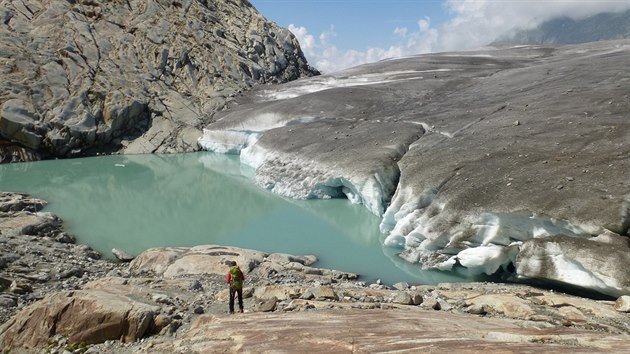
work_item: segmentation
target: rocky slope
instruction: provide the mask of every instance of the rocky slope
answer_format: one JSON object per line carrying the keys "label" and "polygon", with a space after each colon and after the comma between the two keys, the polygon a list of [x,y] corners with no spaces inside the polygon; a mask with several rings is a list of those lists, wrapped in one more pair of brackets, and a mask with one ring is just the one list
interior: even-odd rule
{"label": "rocky slope", "polygon": [[[306,350],[326,352],[359,352],[392,351],[430,352],[448,350],[465,353],[479,352],[504,353],[563,352],[571,353],[624,352],[630,349],[630,297],[621,297],[615,301],[596,301],[523,285],[476,283],[428,286],[400,283],[390,287],[380,284],[367,284],[355,275],[341,271],[315,268],[316,257],[281,254],[212,245],[183,248],[159,248],[147,250],[130,263],[122,264],[103,260],[84,246],[75,246],[53,215],[38,211],[45,202],[21,194],[1,193],[0,246],[4,256],[0,268],[2,312],[0,323],[0,348],[20,353],[87,353],[260,352],[292,352]],[[228,315],[225,277],[227,260],[236,260],[246,272],[245,314]],[[60,270],[81,269],[62,276]]]}
{"label": "rocky slope", "polygon": [[88,155],[100,152],[123,151],[129,153],[196,151],[201,127],[209,122],[213,113],[223,108],[236,93],[249,89],[253,84],[283,82],[318,73],[308,66],[295,37],[288,31],[267,20],[246,0],[199,1],[132,0],[126,1],[4,0],[0,2],[0,100],[0,158],[4,161]]}
{"label": "rocky slope", "polygon": [[519,30],[514,33],[505,36],[492,43],[492,45],[546,44],[574,44],[605,40],[624,39],[630,38],[630,10],[617,13],[603,13],[577,20],[571,18],[565,17],[556,18],[545,22],[535,28],[528,30]]}
{"label": "rocky slope", "polygon": [[448,270],[459,268],[474,273],[500,274],[507,279],[531,279],[590,290],[612,296],[630,293],[630,278],[624,270],[630,267],[630,246],[627,235],[630,224],[630,144],[629,41],[612,41],[573,46],[531,46],[424,55],[383,61],[332,74],[251,92],[240,99],[241,105],[221,114],[221,118],[207,127],[199,143],[208,150],[241,153],[241,161],[256,167],[256,183],[274,192],[296,198],[347,198],[383,217],[381,229],[388,234],[387,244],[402,247],[401,257],[420,267]]}

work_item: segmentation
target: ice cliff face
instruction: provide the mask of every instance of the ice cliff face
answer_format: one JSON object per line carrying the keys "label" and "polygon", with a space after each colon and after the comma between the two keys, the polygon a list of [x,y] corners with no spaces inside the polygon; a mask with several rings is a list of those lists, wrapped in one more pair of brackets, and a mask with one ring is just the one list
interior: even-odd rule
{"label": "ice cliff face", "polygon": [[0,160],[77,156],[99,152],[120,151],[130,153],[191,151],[198,149],[197,139],[213,113],[223,108],[232,97],[258,83],[278,83],[316,74],[307,64],[295,38],[290,32],[263,18],[247,0],[194,1],[135,0],[123,1],[7,0],[0,2]]}
{"label": "ice cliff face", "polygon": [[378,62],[329,75],[288,83],[271,89],[253,91],[242,99],[243,104],[223,114],[216,122],[207,126],[199,145],[210,150],[240,153],[242,161],[256,168],[256,183],[283,195],[300,198],[346,197],[383,217],[381,229],[388,235],[385,243],[402,248],[400,256],[421,267],[447,270],[464,268],[473,273],[502,274],[507,280],[536,279],[594,290],[607,295],[630,293],[630,280],[620,274],[608,275],[603,269],[630,267],[629,256],[606,257],[608,250],[630,249],[627,238],[630,159],[630,72],[626,59],[630,53],[628,40],[562,47],[531,46],[426,55]]}

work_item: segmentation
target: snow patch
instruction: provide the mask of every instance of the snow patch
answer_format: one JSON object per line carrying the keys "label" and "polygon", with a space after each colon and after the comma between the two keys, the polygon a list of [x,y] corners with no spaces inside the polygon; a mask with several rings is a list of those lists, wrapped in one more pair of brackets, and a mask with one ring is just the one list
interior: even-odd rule
{"label": "snow patch", "polygon": [[497,272],[499,268],[504,267],[511,263],[515,260],[518,249],[515,247],[504,247],[496,245],[486,245],[488,246],[483,246],[466,249],[457,254],[456,258],[460,265],[466,268],[473,274],[484,274],[491,275]]}
{"label": "snow patch", "polygon": [[203,129],[203,135],[198,139],[198,143],[204,150],[227,154],[239,154],[245,149],[254,145],[265,131],[285,126],[309,123],[317,120],[317,118],[308,116],[295,118],[290,118],[283,115],[272,113],[265,113],[251,116],[245,120],[236,120],[231,126],[214,129]]}
{"label": "snow patch", "polygon": [[242,150],[248,146],[255,144],[259,137],[258,132],[248,131],[224,130],[217,130],[204,129],[203,134],[198,140],[199,145],[205,150],[226,154],[240,154]]}
{"label": "snow patch", "polygon": [[[595,274],[587,269],[579,262],[564,255],[564,253],[559,244],[551,243],[545,244],[545,252],[546,256],[543,258],[527,257],[527,267],[531,269],[542,269],[548,266],[549,261],[553,262],[554,276],[554,280],[568,284],[578,285],[582,287],[599,291],[603,293],[614,293],[619,292],[621,288],[615,279],[605,274]],[[525,279],[525,277],[520,278]]]}
{"label": "snow patch", "polygon": [[266,100],[280,100],[293,98],[308,94],[336,88],[351,87],[357,87],[382,84],[391,82],[413,80],[423,78],[418,76],[410,77],[408,75],[415,75],[421,73],[428,73],[453,71],[454,69],[440,68],[442,69],[420,70],[393,71],[381,73],[371,73],[342,77],[344,76],[326,76],[310,79],[308,84],[287,86],[263,91],[258,96]]}

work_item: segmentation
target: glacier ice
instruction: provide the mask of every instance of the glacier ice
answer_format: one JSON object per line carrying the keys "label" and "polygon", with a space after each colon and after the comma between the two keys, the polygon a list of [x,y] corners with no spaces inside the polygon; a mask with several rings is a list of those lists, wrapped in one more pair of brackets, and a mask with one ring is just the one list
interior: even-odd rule
{"label": "glacier ice", "polygon": [[227,154],[239,154],[245,148],[254,144],[260,135],[256,132],[250,131],[245,131],[227,130],[229,131],[204,129],[203,134],[198,141],[199,145],[204,149],[210,151]]}
{"label": "glacier ice", "polygon": [[299,97],[305,95],[335,88],[348,87],[356,87],[391,83],[397,81],[423,79],[417,74],[424,73],[444,72],[456,70],[455,69],[439,68],[440,69],[420,70],[409,70],[391,71],[384,73],[364,73],[355,75],[343,76],[324,76],[311,78],[308,83],[299,83],[295,85],[290,84],[282,87],[264,91],[259,94],[259,97],[268,100],[279,100]]}
{"label": "glacier ice", "polygon": [[486,274],[491,275],[497,272],[501,267],[505,267],[514,261],[518,251],[516,247],[507,247],[492,244],[488,245],[465,249],[458,253],[456,258],[460,265],[468,269],[473,274]]}
{"label": "glacier ice", "polygon": [[448,210],[447,203],[438,199],[439,186],[426,189],[421,193],[414,193],[413,188],[399,186],[391,203],[385,212],[380,227],[382,232],[388,234],[384,241],[386,245],[400,247],[406,250],[400,255],[412,263],[422,263],[423,268],[449,270],[457,266],[465,267],[472,274],[493,274],[501,268],[507,269],[509,265],[514,263],[520,244],[527,240],[561,234],[580,238],[587,238],[605,231],[600,227],[589,224],[575,223],[529,212],[513,213],[464,213]]}

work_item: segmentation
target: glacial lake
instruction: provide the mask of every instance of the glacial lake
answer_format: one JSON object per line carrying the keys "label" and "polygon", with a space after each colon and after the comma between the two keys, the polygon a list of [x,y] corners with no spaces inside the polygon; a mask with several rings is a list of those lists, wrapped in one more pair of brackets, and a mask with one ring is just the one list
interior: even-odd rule
{"label": "glacial lake", "polygon": [[86,244],[112,259],[111,248],[120,248],[135,256],[147,248],[167,246],[192,246],[206,244],[228,245],[268,252],[280,252],[298,255],[313,254],[320,259],[315,266],[357,273],[365,282],[380,279],[387,284],[405,281],[411,284],[433,284],[441,282],[466,280],[458,275],[446,272],[424,271],[405,262],[396,255],[400,250],[382,245],[383,237],[379,230],[380,219],[362,207],[341,199],[325,200],[295,200],[283,198],[254,185],[252,168],[241,165],[237,156],[201,152],[185,154],[163,155],[121,155],[0,165],[0,190],[27,193],[49,202],[44,211],[54,212],[64,220],[66,230],[77,237],[77,242]]}

